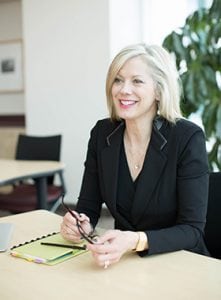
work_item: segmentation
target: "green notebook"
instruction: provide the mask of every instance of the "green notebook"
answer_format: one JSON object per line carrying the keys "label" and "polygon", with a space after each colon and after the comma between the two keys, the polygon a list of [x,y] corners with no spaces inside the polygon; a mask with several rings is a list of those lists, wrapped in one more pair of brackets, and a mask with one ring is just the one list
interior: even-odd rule
{"label": "green notebook", "polygon": [[[29,241],[24,243],[17,246],[12,247],[10,253],[12,256],[21,258],[37,263],[41,263],[49,265],[54,265],[76,256],[83,253],[88,250],[83,250],[66,248],[53,246],[44,245],[40,244],[43,242],[69,245],[75,245],[71,242],[67,241],[62,237],[60,233],[53,233],[46,236],[43,236],[34,240]],[[75,244],[78,246],[83,246],[83,241],[82,244]]]}

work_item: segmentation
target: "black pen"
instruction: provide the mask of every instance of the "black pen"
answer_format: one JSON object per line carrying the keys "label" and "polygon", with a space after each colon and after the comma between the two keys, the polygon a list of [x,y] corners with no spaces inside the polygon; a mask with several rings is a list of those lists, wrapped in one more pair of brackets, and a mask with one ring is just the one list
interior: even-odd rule
{"label": "black pen", "polygon": [[41,245],[53,246],[57,247],[68,248],[82,250],[86,250],[86,245],[79,246],[75,245],[68,245],[55,243],[45,242],[41,242]]}

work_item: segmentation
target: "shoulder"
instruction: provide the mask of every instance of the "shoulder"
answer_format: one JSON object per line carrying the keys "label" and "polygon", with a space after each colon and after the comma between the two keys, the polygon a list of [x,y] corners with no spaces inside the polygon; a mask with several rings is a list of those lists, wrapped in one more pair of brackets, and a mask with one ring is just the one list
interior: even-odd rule
{"label": "shoulder", "polygon": [[193,122],[186,119],[180,119],[175,123],[177,124],[169,124],[169,130],[172,135],[172,136],[181,141],[187,140],[193,136],[194,135],[199,135],[205,138],[205,135],[203,129],[198,125]]}
{"label": "shoulder", "polygon": [[107,136],[112,133],[115,129],[116,128],[118,127],[121,122],[122,121],[113,121],[109,118],[105,118],[105,119],[98,120],[95,125],[92,129],[92,132],[96,132],[98,134],[102,134],[106,136]]}
{"label": "shoulder", "polygon": [[176,126],[177,130],[180,130],[185,132],[186,131],[202,131],[202,128],[200,126],[193,122],[189,120],[182,118],[184,119],[179,119],[176,123],[175,128]]}
{"label": "shoulder", "polygon": [[123,121],[113,121],[109,118],[105,118],[107,119],[102,119],[97,121],[93,128],[91,129],[90,138],[91,143],[95,143],[97,146],[101,147],[105,146],[107,142],[107,138],[112,135],[113,132],[115,132],[119,126],[122,122]]}
{"label": "shoulder", "polygon": [[171,137],[171,144],[173,147],[173,149],[177,148],[178,152],[181,156],[182,158],[183,153],[187,153],[188,156],[192,156],[197,157],[201,156],[206,159],[206,146],[205,142],[206,140],[204,132],[202,128],[193,122],[190,121],[185,119],[180,119],[173,127]]}
{"label": "shoulder", "polygon": [[193,176],[197,176],[200,174],[204,174],[208,172],[208,158],[206,148],[206,140],[204,132],[202,128],[193,122],[185,119],[178,120],[174,127],[173,142],[173,149],[177,147],[178,160],[178,164],[179,168],[178,175],[181,177]]}
{"label": "shoulder", "polygon": [[181,154],[184,149],[194,148],[198,151],[205,148],[205,142],[206,140],[204,132],[202,128],[193,122],[183,118],[184,119],[180,119],[174,124],[170,123],[167,121],[164,122],[164,126],[162,126],[161,132],[167,140],[169,149],[173,149],[173,151],[176,151]]}

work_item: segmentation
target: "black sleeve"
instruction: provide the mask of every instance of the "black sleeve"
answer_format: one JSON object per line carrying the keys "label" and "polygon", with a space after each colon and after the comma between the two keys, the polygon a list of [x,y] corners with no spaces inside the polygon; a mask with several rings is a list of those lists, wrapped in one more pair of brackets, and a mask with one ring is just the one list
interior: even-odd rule
{"label": "black sleeve", "polygon": [[102,203],[102,199],[100,191],[98,171],[97,154],[97,134],[98,128],[97,124],[91,131],[85,164],[85,166],[82,183],[77,205],[77,211],[81,213],[85,213],[89,217],[92,224],[95,227],[97,223],[100,216],[101,209]]}
{"label": "black sleeve", "polygon": [[149,243],[149,250],[141,253],[142,256],[149,254],[153,254],[181,250],[181,249],[197,251],[198,248],[203,247],[203,233],[206,220],[208,193],[208,181],[209,177],[208,172],[208,165],[204,134],[201,130],[197,130],[190,136],[182,140],[181,145],[182,151],[180,151],[179,159],[177,163],[177,182],[176,186],[178,207],[176,223],[175,225],[168,228],[163,228],[159,230],[152,230],[146,231]]}

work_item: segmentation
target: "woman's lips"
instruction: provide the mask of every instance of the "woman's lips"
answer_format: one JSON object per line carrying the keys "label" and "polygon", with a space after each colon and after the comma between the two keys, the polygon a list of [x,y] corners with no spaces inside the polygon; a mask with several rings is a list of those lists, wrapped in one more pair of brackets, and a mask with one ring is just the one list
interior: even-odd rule
{"label": "woman's lips", "polygon": [[130,107],[136,104],[138,102],[134,100],[120,100],[119,99],[120,103],[121,106],[127,108],[125,107]]}

